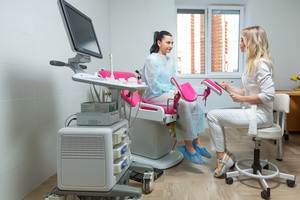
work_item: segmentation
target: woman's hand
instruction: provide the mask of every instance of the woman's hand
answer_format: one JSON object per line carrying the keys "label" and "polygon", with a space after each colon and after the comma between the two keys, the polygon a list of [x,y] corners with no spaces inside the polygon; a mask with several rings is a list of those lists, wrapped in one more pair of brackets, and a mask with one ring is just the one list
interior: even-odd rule
{"label": "woman's hand", "polygon": [[230,88],[231,88],[229,84],[224,80],[223,79],[220,83],[220,84],[223,88],[224,89],[229,92],[230,92]]}
{"label": "woman's hand", "polygon": [[174,95],[174,96],[179,92],[175,90],[174,90],[170,90],[169,93]]}
{"label": "woman's hand", "polygon": [[242,102],[242,98],[244,98],[244,93],[243,89],[237,88],[239,87],[231,86],[230,83],[229,85],[227,81],[223,80],[220,83],[220,84],[230,95],[232,97],[231,93],[232,95],[234,92],[233,99],[237,102]]}
{"label": "woman's hand", "polygon": [[229,92],[229,96],[231,97],[234,102],[242,102],[242,99],[244,97],[236,93],[233,93],[231,92],[232,90],[231,86],[224,80],[223,79],[220,83],[220,84],[225,90]]}
{"label": "woman's hand", "polygon": [[234,93],[231,93],[229,94],[234,102],[243,102],[243,100],[244,96]]}

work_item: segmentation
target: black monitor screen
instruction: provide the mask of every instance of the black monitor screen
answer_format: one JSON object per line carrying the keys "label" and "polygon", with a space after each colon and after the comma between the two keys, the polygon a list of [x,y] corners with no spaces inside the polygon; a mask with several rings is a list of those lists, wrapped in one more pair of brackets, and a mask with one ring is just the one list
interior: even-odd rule
{"label": "black monitor screen", "polygon": [[68,3],[63,0],[58,0],[59,5],[63,18],[65,26],[69,39],[73,51],[87,55],[99,58],[103,58],[93,25],[92,20],[84,14]]}

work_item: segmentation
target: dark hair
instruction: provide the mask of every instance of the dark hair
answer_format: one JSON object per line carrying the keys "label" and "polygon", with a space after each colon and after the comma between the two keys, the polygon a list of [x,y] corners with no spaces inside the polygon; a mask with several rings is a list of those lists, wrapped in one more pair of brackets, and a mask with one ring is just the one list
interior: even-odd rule
{"label": "dark hair", "polygon": [[150,49],[150,54],[153,53],[157,53],[159,51],[159,47],[157,43],[157,41],[161,41],[166,34],[166,36],[170,36],[172,37],[171,33],[170,33],[167,31],[163,31],[165,30],[159,32],[159,31],[154,32],[154,40],[153,44]]}

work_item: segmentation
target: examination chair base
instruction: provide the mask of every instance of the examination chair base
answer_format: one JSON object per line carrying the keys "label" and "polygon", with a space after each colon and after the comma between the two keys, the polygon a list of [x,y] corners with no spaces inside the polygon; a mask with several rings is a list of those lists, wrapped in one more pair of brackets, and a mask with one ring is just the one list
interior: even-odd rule
{"label": "examination chair base", "polygon": [[153,159],[149,158],[134,154],[132,154],[133,160],[134,162],[141,163],[145,164],[150,165],[154,168],[159,169],[167,169],[172,167],[180,163],[183,159],[183,154],[180,152],[171,150],[170,153],[168,153],[165,155],[157,159]]}

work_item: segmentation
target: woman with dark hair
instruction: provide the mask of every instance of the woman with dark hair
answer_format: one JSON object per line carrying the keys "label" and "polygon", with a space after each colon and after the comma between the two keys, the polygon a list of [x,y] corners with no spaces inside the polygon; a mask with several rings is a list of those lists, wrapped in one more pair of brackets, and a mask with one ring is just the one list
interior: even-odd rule
{"label": "woman with dark hair", "polygon": [[[144,96],[143,94],[143,101],[152,104],[166,106],[168,99],[173,99],[175,94],[176,89],[174,85],[171,84],[170,80],[172,77],[176,77],[175,65],[173,61],[167,54],[170,53],[173,48],[173,36],[168,32],[166,31],[154,32],[154,42],[150,49],[150,54],[147,58],[142,73],[142,81],[146,83],[149,86]],[[212,158],[210,154],[200,143],[200,134],[204,132],[204,120],[205,118],[204,113],[197,101],[193,102],[188,102],[180,99],[177,111],[178,117],[176,124],[176,136],[178,141],[184,141],[185,145],[177,147],[184,155],[188,161],[197,164],[204,164],[202,157]]]}

